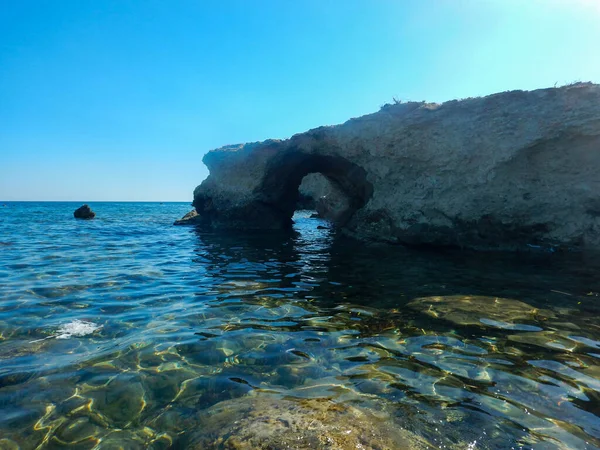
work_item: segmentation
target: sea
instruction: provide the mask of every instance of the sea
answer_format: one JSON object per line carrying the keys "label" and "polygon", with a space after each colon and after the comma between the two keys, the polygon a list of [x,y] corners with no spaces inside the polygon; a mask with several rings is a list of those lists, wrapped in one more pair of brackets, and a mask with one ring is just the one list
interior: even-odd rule
{"label": "sea", "polygon": [[[218,429],[203,425],[217,407],[237,418],[236,408],[267,397],[286,403],[303,401],[305,414],[312,400],[351,409],[355,422],[365,416],[415,436],[424,448],[461,449],[600,449],[600,259],[597,255],[551,252],[534,248],[522,253],[479,252],[401,247],[354,241],[308,211],[297,211],[292,231],[247,233],[172,226],[173,222],[191,209],[189,203],[90,202],[97,215],[94,220],[75,220],[72,213],[82,202],[0,202],[0,449],[86,449],[251,448],[233,444],[226,419]],[[276,408],[261,410],[259,423],[283,423]],[[363,439],[357,448],[379,448]],[[323,448],[338,448],[323,437]]]}

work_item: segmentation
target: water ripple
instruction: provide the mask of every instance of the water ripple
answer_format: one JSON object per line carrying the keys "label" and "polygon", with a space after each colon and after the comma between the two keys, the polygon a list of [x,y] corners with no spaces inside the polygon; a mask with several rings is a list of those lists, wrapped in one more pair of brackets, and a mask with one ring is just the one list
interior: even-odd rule
{"label": "water ripple", "polygon": [[171,226],[172,220],[188,211],[187,204],[95,204],[98,218],[90,222],[71,219],[76,205],[65,203],[22,204],[0,210],[0,448],[113,448],[176,448],[188,442],[205,442],[197,435],[202,413],[240,398],[323,399],[385,417],[385,421],[420,437],[423,447],[495,449],[522,448],[551,449],[600,449],[600,335],[597,260],[581,256],[555,255],[503,255],[418,251],[360,244],[316,227],[320,222],[300,213],[293,234],[247,234],[211,233]]}

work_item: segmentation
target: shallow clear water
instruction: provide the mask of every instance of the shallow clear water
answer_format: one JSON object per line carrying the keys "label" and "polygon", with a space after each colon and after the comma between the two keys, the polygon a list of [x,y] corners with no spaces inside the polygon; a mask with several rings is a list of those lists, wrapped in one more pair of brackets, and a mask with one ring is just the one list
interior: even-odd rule
{"label": "shallow clear water", "polygon": [[198,413],[222,401],[253,395],[274,395],[283,398],[326,398],[374,412],[391,424],[419,435],[434,448],[505,449],[600,449],[600,287],[598,258],[555,254],[507,255],[451,251],[439,252],[360,244],[340,237],[304,212],[297,214],[294,233],[216,234],[170,225],[191,208],[187,203],[92,203],[98,217],[91,222],[72,219],[75,203],[9,203],[0,209],[0,448],[185,448],[203,430],[194,423]]}

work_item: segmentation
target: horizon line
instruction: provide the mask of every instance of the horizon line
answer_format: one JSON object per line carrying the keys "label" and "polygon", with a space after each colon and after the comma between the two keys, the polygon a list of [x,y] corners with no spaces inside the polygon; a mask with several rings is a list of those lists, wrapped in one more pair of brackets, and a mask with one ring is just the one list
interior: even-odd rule
{"label": "horizon line", "polygon": [[190,200],[128,200],[90,200],[86,201],[78,200],[0,200],[0,203],[14,203],[18,202],[25,203],[35,203],[33,202],[42,203],[62,202],[83,203],[146,203],[191,203]]}

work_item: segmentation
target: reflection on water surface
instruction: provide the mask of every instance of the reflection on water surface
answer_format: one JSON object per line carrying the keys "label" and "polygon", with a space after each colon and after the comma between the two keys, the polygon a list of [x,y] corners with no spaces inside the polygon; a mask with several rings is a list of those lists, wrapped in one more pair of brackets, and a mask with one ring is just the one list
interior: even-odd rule
{"label": "reflection on water surface", "polygon": [[[12,204],[0,212],[0,400],[0,448],[157,448],[251,448],[259,441],[271,446],[351,448],[358,442],[365,448],[600,449],[600,343],[597,260],[575,255],[511,255],[422,251],[362,244],[335,236],[332,230],[316,229],[321,222],[299,212],[293,234],[214,234],[169,225],[189,208],[186,204],[94,204],[99,219],[89,222],[71,221],[72,203]],[[272,441],[260,441],[263,432]]]}

